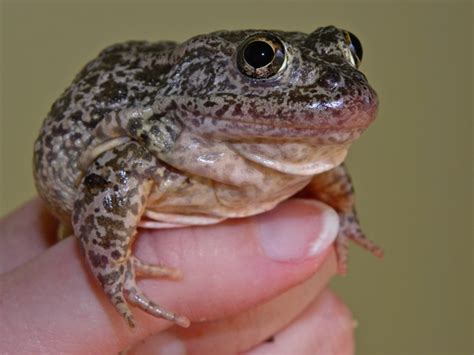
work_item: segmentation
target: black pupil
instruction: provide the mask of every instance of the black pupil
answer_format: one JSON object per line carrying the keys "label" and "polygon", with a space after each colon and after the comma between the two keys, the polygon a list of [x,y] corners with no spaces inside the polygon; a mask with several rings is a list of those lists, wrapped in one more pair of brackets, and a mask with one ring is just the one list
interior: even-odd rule
{"label": "black pupil", "polygon": [[359,40],[355,35],[349,32],[349,36],[351,41],[351,44],[360,62],[362,60],[362,56],[363,54],[361,42]]}
{"label": "black pupil", "polygon": [[272,62],[274,56],[274,52],[272,47],[267,43],[263,41],[255,41],[248,44],[245,49],[244,54],[244,58],[246,62],[250,65],[255,68],[260,68],[265,66]]}

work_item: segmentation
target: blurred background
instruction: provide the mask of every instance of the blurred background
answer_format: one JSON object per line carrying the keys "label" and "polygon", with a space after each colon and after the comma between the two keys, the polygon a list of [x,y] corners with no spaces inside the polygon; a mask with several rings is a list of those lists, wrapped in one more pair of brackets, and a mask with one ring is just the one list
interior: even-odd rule
{"label": "blurred background", "polygon": [[299,2],[260,1],[181,2],[100,1],[90,2],[2,1],[0,7],[1,52],[0,153],[0,217],[36,195],[32,178],[32,147],[42,121],[51,105],[83,65],[109,44],[132,39],[162,40],[167,39],[181,41],[194,35],[221,29],[264,28],[310,32],[320,26],[332,24],[350,30],[360,38],[365,49],[361,68],[380,96],[380,109],[378,119],[350,151],[348,162],[356,187],[360,219],[367,234],[386,250],[386,258],[381,261],[356,248],[352,247],[348,276],[334,280],[333,286],[352,309],[357,322],[357,354],[473,354],[473,210],[472,90],[473,8],[472,2],[416,3]]}

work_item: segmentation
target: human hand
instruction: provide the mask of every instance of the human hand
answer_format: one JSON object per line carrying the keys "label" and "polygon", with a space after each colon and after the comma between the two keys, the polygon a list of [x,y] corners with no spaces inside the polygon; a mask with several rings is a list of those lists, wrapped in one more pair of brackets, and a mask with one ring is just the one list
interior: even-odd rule
{"label": "human hand", "polygon": [[56,235],[57,222],[46,212],[40,200],[34,200],[0,221],[0,353],[51,353],[106,354],[128,349],[127,354],[232,354],[245,352],[251,354],[350,354],[354,352],[352,318],[349,311],[337,297],[326,289],[327,281],[336,274],[336,259],[332,246],[337,230],[337,220],[334,211],[322,204],[305,200],[289,200],[267,213],[250,218],[227,221],[218,225],[154,231],[140,231],[133,253],[150,262],[161,262],[181,268],[185,279],[177,282],[162,280],[141,279],[142,288],[150,297],[172,310],[189,317],[193,323],[189,329],[179,328],[164,320],[152,317],[134,308],[138,328],[132,330],[109,303],[105,295],[87,270],[75,239],[68,238],[52,246]]}

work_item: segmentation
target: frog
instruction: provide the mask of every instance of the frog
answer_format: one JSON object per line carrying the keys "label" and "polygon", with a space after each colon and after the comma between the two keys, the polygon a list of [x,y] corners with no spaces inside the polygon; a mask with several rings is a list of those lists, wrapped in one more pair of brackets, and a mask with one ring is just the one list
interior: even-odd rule
{"label": "frog", "polygon": [[362,58],[362,44],[352,32],[333,26],[322,26],[309,33],[274,30],[223,30],[193,37],[181,43],[170,41],[129,41],[109,46],[83,68],[53,105],[44,121],[34,147],[34,179],[38,193],[53,214],[60,220],[64,236],[70,234],[75,236],[91,273],[115,308],[132,328],[136,326],[131,307],[136,307],[156,317],[165,319],[183,327],[190,326],[190,318],[169,310],[150,299],[137,285],[137,277],[181,278],[181,270],[168,265],[147,263],[133,254],[133,245],[140,229],[158,229],[215,224],[230,218],[242,218],[262,213],[295,196],[320,200],[333,208],[339,216],[339,229],[335,244],[339,270],[344,273],[347,267],[348,244],[350,239],[377,256],[382,256],[383,250],[364,235],[357,218],[353,185],[344,161],[350,146],[376,118],[379,98],[359,68]]}

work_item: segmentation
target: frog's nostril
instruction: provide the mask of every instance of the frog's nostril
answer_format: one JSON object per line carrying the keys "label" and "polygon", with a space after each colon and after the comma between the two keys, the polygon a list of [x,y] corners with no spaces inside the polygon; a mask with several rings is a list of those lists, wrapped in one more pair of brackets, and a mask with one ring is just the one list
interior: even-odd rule
{"label": "frog's nostril", "polygon": [[318,79],[318,82],[319,86],[329,90],[335,89],[339,85],[340,81],[340,75],[336,71],[331,69],[327,69],[322,73]]}

